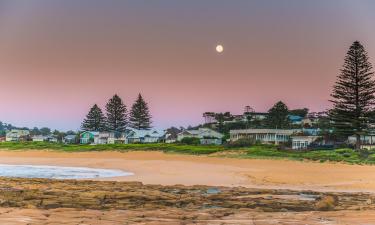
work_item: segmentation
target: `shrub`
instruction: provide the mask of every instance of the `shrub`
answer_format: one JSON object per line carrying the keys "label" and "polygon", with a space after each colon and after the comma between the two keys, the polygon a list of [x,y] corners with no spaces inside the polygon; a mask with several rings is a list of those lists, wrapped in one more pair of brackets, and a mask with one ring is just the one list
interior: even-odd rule
{"label": "shrub", "polygon": [[254,140],[252,139],[238,139],[237,141],[229,142],[225,144],[225,147],[232,148],[236,148],[249,147],[255,144]]}
{"label": "shrub", "polygon": [[195,137],[184,137],[180,142],[184,144],[191,145],[199,145],[200,143],[200,139]]}

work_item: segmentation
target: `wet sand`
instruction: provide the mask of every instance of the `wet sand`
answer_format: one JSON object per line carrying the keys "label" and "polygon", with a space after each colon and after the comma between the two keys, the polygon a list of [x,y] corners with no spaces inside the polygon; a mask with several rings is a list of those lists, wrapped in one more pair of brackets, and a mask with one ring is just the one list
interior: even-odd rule
{"label": "wet sand", "polygon": [[98,168],[119,169],[132,172],[136,175],[125,177],[106,178],[102,180],[131,181],[140,181],[146,184],[153,184],[172,185],[176,184],[191,185],[198,184],[216,186],[236,186],[270,188],[284,188],[298,190],[334,191],[352,191],[375,192],[375,166],[365,165],[351,165],[339,163],[324,163],[283,160],[245,159],[219,158],[213,157],[170,154],[165,154],[161,152],[128,152],[124,153],[116,152],[90,152],[68,153],[52,151],[0,151],[0,164],[9,164],[53,165],[62,166],[74,166]]}

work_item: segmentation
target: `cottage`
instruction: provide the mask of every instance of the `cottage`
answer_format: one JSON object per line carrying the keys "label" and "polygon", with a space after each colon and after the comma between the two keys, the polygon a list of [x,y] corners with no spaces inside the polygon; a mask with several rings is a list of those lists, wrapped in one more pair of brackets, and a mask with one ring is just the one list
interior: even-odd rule
{"label": "cottage", "polygon": [[[375,135],[371,134],[367,134],[369,135],[361,135],[360,138],[361,145],[361,149],[371,149],[375,148]],[[356,144],[357,140],[355,135],[353,135],[348,137],[348,143],[354,145]]]}
{"label": "cottage", "polygon": [[179,141],[180,141],[185,138],[196,138],[200,139],[200,143],[202,144],[209,145],[218,145],[222,144],[222,139],[224,136],[224,135],[211,129],[207,128],[198,128],[200,129],[195,129],[185,130],[178,134],[177,139]]}
{"label": "cottage", "polygon": [[95,136],[99,135],[99,132],[95,131],[85,131],[80,134],[80,144],[90,144],[94,143],[95,139]]}
{"label": "cottage", "polygon": [[162,139],[163,136],[164,135],[155,130],[141,130],[130,128],[126,135],[125,142],[126,143],[155,143]]}
{"label": "cottage", "polygon": [[240,139],[251,139],[255,141],[259,141],[262,143],[269,143],[276,144],[288,142],[290,140],[290,136],[295,133],[299,132],[302,130],[294,129],[244,129],[240,129],[238,130],[231,130],[230,133],[230,140],[232,141],[236,141]]}
{"label": "cottage", "polygon": [[43,142],[47,140],[47,137],[42,135],[36,135],[32,136],[32,141],[35,142]]}
{"label": "cottage", "polygon": [[68,144],[75,144],[77,143],[77,139],[76,135],[66,135],[63,139],[63,143]]}
{"label": "cottage", "polygon": [[320,136],[293,136],[291,137],[292,141],[292,149],[296,150],[300,150],[307,149],[311,144],[317,140]]}
{"label": "cottage", "polygon": [[58,138],[56,136],[50,135],[46,137],[46,141],[49,142],[57,143],[58,142]]}
{"label": "cottage", "polygon": [[27,140],[30,134],[29,130],[13,129],[6,133],[6,140],[7,142],[16,141],[20,141]]}
{"label": "cottage", "polygon": [[165,133],[164,137],[165,143],[173,143],[177,141],[178,134],[182,131],[181,130],[175,127],[172,127],[170,128],[166,130],[165,129]]}

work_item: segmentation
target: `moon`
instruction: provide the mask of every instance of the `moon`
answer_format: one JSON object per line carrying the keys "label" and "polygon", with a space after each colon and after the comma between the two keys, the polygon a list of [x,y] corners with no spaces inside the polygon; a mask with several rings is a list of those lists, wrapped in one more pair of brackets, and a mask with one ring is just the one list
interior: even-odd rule
{"label": "moon", "polygon": [[220,53],[223,52],[224,49],[222,45],[217,45],[216,48],[216,52]]}

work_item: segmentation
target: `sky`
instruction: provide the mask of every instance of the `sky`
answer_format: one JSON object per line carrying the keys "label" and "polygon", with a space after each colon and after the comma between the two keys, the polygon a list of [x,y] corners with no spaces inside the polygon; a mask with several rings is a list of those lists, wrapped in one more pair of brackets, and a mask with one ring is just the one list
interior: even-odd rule
{"label": "sky", "polygon": [[[202,113],[208,111],[229,111],[236,114],[243,112],[244,106],[249,105],[257,111],[266,111],[277,101],[282,100],[291,108],[307,107],[312,111],[320,111],[331,107],[329,102],[331,90],[342,64],[346,52],[353,41],[359,40],[368,51],[371,62],[375,65],[375,0],[255,0],[191,0],[187,1],[165,0],[131,0],[127,1],[107,0],[30,0],[26,1],[0,0],[0,121],[11,123],[18,126],[39,127],[45,126],[62,130],[77,130],[90,107],[96,103],[104,109],[106,101],[117,92],[129,109],[140,92],[150,106],[154,127],[161,129],[171,126],[195,125],[203,122]],[[219,44],[223,45],[224,51],[218,54],[214,48]]]}

